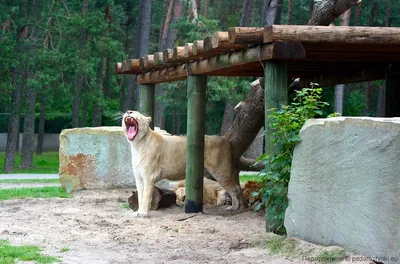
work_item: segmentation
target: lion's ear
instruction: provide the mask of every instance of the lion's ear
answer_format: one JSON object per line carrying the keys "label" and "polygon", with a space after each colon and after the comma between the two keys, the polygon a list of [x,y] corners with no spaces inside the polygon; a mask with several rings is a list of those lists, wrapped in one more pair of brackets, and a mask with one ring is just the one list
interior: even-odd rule
{"label": "lion's ear", "polygon": [[145,117],[145,120],[149,125],[152,119],[151,117]]}

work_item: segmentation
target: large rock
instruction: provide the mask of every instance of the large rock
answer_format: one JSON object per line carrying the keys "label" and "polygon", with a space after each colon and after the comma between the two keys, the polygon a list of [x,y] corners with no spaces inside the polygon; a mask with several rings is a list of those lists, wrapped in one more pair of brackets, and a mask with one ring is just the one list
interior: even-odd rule
{"label": "large rock", "polygon": [[400,262],[400,118],[358,118],[338,117],[336,118],[309,120],[300,131],[301,142],[295,148],[292,165],[291,179],[289,185],[289,205],[286,211],[285,226],[289,236],[296,237],[315,243],[326,245],[340,245],[352,251],[371,257],[382,257],[381,262],[389,263],[397,257]]}
{"label": "large rock", "polygon": [[121,127],[97,127],[95,128],[80,128],[63,130],[60,135],[60,147],[59,151],[60,165],[59,172],[61,184],[67,191],[73,190],[84,189],[114,188],[119,187],[131,187],[135,186],[135,180],[132,168],[130,146],[123,133]]}

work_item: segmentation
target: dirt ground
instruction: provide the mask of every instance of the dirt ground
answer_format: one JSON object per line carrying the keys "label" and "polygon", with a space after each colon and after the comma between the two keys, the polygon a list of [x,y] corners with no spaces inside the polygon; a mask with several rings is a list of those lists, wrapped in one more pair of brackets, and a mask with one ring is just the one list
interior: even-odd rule
{"label": "dirt ground", "polygon": [[[238,214],[227,213],[223,207],[204,208],[204,214],[189,215],[184,213],[182,208],[175,206],[157,211],[151,211],[149,219],[136,219],[132,217],[132,210],[124,208],[123,204],[130,195],[132,190],[128,189],[117,189],[119,190],[83,191],[75,193],[71,199],[33,199],[0,201],[0,239],[8,239],[11,244],[18,245],[34,244],[41,246],[48,255],[59,256],[63,263],[86,263],[90,264],[115,263],[252,263],[275,263],[279,264],[294,263],[314,263],[309,261],[303,261],[298,257],[293,258],[268,254],[268,250],[258,247],[257,243],[266,236],[264,218],[263,214],[250,211]],[[305,242],[301,242],[304,252],[315,253],[320,247]],[[68,248],[67,252],[61,252],[61,248]]]}

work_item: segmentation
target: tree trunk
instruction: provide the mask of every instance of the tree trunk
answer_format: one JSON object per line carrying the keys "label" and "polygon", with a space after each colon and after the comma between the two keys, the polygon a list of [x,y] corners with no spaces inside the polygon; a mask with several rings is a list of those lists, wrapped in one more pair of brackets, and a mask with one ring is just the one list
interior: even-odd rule
{"label": "tree trunk", "polygon": [[39,122],[38,131],[37,150],[37,155],[42,155],[43,151],[43,145],[45,129],[45,112],[46,100],[45,96],[42,96],[40,104],[41,105],[40,110]]}
{"label": "tree trunk", "polygon": [[263,15],[264,20],[262,21],[262,25],[266,26],[276,24],[280,24],[281,18],[281,13],[283,4],[283,0],[262,0],[266,2],[265,5],[263,2],[263,4],[265,15]]}
{"label": "tree trunk", "polygon": [[96,100],[95,98],[96,103],[93,110],[92,117],[92,127],[98,127],[102,125],[102,119],[103,111],[101,103],[102,105],[103,81],[103,59],[99,59],[97,73],[97,85],[98,93],[96,96]]}
{"label": "tree trunk", "polygon": [[264,142],[263,138],[264,140],[263,132],[264,134],[264,127],[262,127],[256,137],[253,142],[248,149],[246,154],[246,158],[251,159],[256,159],[264,152],[263,150]]}
{"label": "tree trunk", "polygon": [[288,0],[288,5],[287,20],[287,24],[290,25],[292,24],[292,18],[293,4],[293,0]]}
{"label": "tree trunk", "polygon": [[209,14],[209,12],[210,0],[205,0],[204,4],[202,8],[203,12],[202,13],[205,18],[208,18]]}
{"label": "tree trunk", "polygon": [[361,3],[363,2],[359,2],[359,3],[355,5],[354,23],[355,26],[359,26],[360,25],[361,9]]}
{"label": "tree trunk", "polygon": [[[343,113],[343,105],[344,93],[345,85],[343,84],[339,84],[335,86],[335,90],[334,107],[334,112],[339,113],[342,115]],[[350,23],[351,9],[348,9],[347,11],[340,16],[340,25],[343,26],[349,26]]]}
{"label": "tree trunk", "polygon": [[225,107],[222,124],[221,126],[220,135],[224,135],[232,125],[233,124],[234,116],[234,109],[235,105],[234,102],[229,100],[226,104]]}
{"label": "tree trunk", "polygon": [[[176,29],[170,26],[175,23],[181,16],[182,4],[182,0],[171,0],[170,3],[168,12],[164,24],[162,38],[160,42],[160,50],[164,50],[173,47],[176,37],[177,33]],[[155,116],[154,125],[163,129],[165,125],[164,106],[160,100],[155,100]],[[155,88],[156,98],[164,96],[163,84],[157,84]]]}
{"label": "tree trunk", "polygon": [[384,117],[385,115],[385,91],[386,83],[383,83],[379,88],[378,102],[377,105],[376,116],[379,117]]}
{"label": "tree trunk", "polygon": [[308,25],[312,25],[329,26],[333,22],[335,18],[339,16],[354,5],[358,3],[359,0],[314,0],[314,10],[312,15],[309,21],[308,20]]}
{"label": "tree trunk", "polygon": [[371,116],[371,111],[372,109],[371,104],[372,88],[373,88],[371,82],[365,82],[364,85],[364,103],[363,116]]}
{"label": "tree trunk", "polygon": [[376,18],[378,11],[378,4],[377,2],[373,2],[372,5],[371,12],[369,20],[369,26],[374,26],[375,24]]}
{"label": "tree trunk", "polygon": [[127,81],[126,83],[126,81],[128,78],[129,77],[125,75],[121,75],[120,90],[119,99],[120,105],[119,109],[120,113],[123,113],[128,110],[125,105],[126,101],[126,91],[125,89]]}
{"label": "tree trunk", "polygon": [[386,16],[385,21],[385,25],[386,27],[390,27],[391,25],[391,0],[387,0]]}
{"label": "tree trunk", "polygon": [[[26,101],[24,119],[23,139],[22,143],[21,154],[21,161],[19,167],[22,168],[33,168],[33,161],[34,139],[35,117],[35,113],[36,93],[35,88],[28,88],[25,97]],[[28,75],[28,79],[33,78],[33,74],[31,71]]]}
{"label": "tree trunk", "polygon": [[[36,87],[28,86],[27,85],[27,89],[25,99],[25,107],[24,122],[23,139],[22,143],[20,168],[33,168],[33,158],[35,135],[34,131],[35,127],[35,116],[36,94]],[[34,59],[37,51],[36,42],[39,42],[39,33],[38,24],[40,20],[41,10],[41,0],[32,0],[31,5],[31,15],[34,19],[35,22],[31,29],[31,34],[30,38],[33,43],[30,45],[29,50],[30,57]],[[28,64],[27,77],[27,81],[35,77],[34,66]]]}
{"label": "tree trunk", "polygon": [[82,92],[80,96],[83,97],[82,107],[80,119],[79,127],[86,127],[87,118],[88,102],[88,94],[87,92],[83,92],[83,95]]}
{"label": "tree trunk", "polygon": [[[75,81],[74,92],[72,110],[72,127],[75,128],[79,126],[79,118],[80,102],[81,92],[83,85],[84,76],[80,73],[78,68],[78,72],[75,75]],[[80,41],[79,48],[80,46],[80,55],[81,59],[84,55],[84,51],[87,32],[84,28],[81,32]],[[86,15],[88,11],[88,0],[84,0],[83,2],[82,11],[83,15]]]}
{"label": "tree trunk", "polygon": [[23,88],[24,82],[24,75],[21,70],[17,70],[14,74],[14,81],[15,79],[14,87],[12,91],[11,102],[12,107],[10,116],[8,122],[8,130],[7,137],[6,152],[4,168],[4,173],[10,173],[13,171],[15,163],[15,159],[18,147],[19,141],[20,116],[21,102],[21,96]]}
{"label": "tree trunk", "polygon": [[197,4],[196,0],[190,0],[191,2],[191,9],[193,18],[192,22],[195,23],[196,23],[198,19]]}
{"label": "tree trunk", "polygon": [[244,0],[243,2],[242,13],[241,17],[240,26],[244,27],[246,26],[250,26],[250,25],[252,21],[254,5],[254,0]]}
{"label": "tree trunk", "polygon": [[174,0],[170,0],[168,11],[166,16],[162,33],[161,38],[159,45],[159,50],[163,51],[165,49],[167,41],[168,32],[170,29],[171,20],[173,11],[174,2],[175,2]]}
{"label": "tree trunk", "polygon": [[72,108],[72,128],[75,128],[79,126],[79,118],[80,98],[80,93],[82,85],[82,76],[80,73],[76,73],[75,76],[75,81],[74,92]]}

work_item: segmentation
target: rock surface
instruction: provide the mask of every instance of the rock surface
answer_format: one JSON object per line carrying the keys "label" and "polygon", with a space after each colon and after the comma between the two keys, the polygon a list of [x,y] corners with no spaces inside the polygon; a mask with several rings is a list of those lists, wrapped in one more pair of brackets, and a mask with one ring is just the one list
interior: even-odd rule
{"label": "rock surface", "polygon": [[83,189],[113,188],[118,187],[131,187],[135,186],[135,178],[132,170],[130,146],[127,141],[121,127],[98,127],[94,128],[80,128],[63,130],[60,135],[60,147],[59,151],[60,165],[59,173],[61,184],[67,191]]}
{"label": "rock surface", "polygon": [[289,184],[289,205],[286,211],[285,226],[289,236],[300,238],[311,242],[326,245],[338,245],[369,257],[381,257],[380,262],[391,263],[400,260],[400,118],[359,118],[338,117],[334,118],[309,120],[300,131],[301,142],[295,148],[292,165],[291,180]]}

